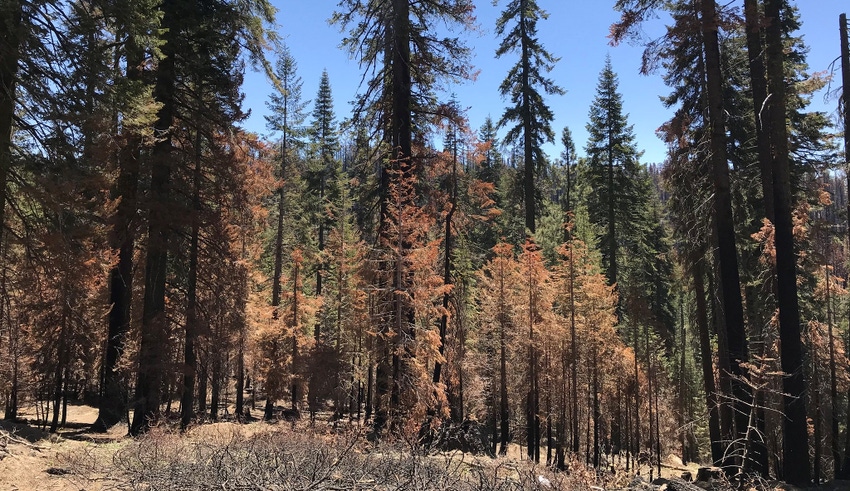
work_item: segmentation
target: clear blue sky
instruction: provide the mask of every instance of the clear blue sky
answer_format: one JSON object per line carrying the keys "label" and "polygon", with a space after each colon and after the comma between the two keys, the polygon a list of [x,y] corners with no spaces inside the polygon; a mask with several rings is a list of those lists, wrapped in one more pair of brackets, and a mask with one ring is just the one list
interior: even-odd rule
{"label": "clear blue sky", "polygon": [[[610,54],[614,70],[618,73],[625,111],[634,127],[638,148],[645,151],[642,163],[659,163],[664,160],[665,146],[655,135],[656,128],[670,117],[658,97],[670,93],[658,74],[643,76],[638,73],[642,47],[624,44],[611,48],[607,38],[609,26],[619,17],[612,7],[614,0],[539,0],[539,5],[549,13],[549,18],[538,23],[539,37],[544,46],[561,60],[549,75],[567,92],[562,96],[549,96],[545,99],[554,112],[553,128],[556,134],[556,145],[546,146],[546,152],[553,158],[560,153],[560,133],[564,126],[570,127],[579,154],[583,156],[587,135],[585,128],[599,73],[603,66],[606,54]],[[334,0],[272,0],[277,9],[278,32],[285,40],[298,64],[298,74],[303,78],[303,98],[312,100],[315,96],[323,68],[327,69],[332,88],[338,121],[349,114],[349,102],[355,99],[362,74],[358,64],[339,48],[343,33],[326,21],[337,6]],[[516,62],[516,54],[508,54],[497,60],[494,55],[498,41],[493,33],[495,21],[507,0],[500,0],[496,7],[488,0],[475,0],[479,33],[469,33],[466,40],[474,52],[473,64],[481,71],[478,80],[448,89],[468,111],[471,128],[478,130],[488,113],[497,121],[507,103],[498,95],[498,87],[511,65]],[[850,3],[846,0],[797,0],[804,39],[810,49],[809,58],[810,72],[826,71],[839,54],[838,17],[841,12],[850,12]],[[265,103],[272,90],[264,75],[248,70],[243,89],[246,95],[244,107],[251,110],[251,117],[244,123],[247,129],[263,135],[268,134],[263,116],[267,111]],[[837,97],[825,100],[822,93],[815,96],[812,107],[836,115]],[[663,20],[656,20],[646,26],[646,36],[655,37],[663,32]],[[840,75],[837,71],[833,87],[840,86]]]}

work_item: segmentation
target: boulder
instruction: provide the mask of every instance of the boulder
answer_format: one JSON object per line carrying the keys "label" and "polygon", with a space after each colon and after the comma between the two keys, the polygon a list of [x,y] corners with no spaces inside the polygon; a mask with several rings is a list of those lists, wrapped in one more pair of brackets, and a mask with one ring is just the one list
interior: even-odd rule
{"label": "boulder", "polygon": [[714,466],[709,467],[700,467],[697,472],[696,482],[708,482],[713,479],[721,479],[723,476],[723,472],[721,468]]}

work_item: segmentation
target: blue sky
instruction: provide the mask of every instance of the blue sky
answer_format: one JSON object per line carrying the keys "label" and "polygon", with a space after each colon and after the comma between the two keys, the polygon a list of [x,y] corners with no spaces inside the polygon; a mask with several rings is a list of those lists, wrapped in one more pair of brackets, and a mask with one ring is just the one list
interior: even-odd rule
{"label": "blue sky", "polygon": [[[556,144],[544,148],[552,158],[561,151],[559,140],[562,128],[567,126],[571,129],[578,153],[583,156],[587,135],[585,128],[599,73],[603,66],[606,54],[610,55],[613,67],[619,78],[624,107],[634,128],[638,148],[644,151],[643,163],[660,163],[664,160],[665,146],[655,135],[656,128],[670,117],[658,98],[669,93],[659,74],[644,76],[638,73],[642,47],[623,44],[612,48],[607,42],[608,27],[618,18],[612,7],[613,0],[539,0],[539,5],[549,13],[549,18],[538,23],[539,37],[544,46],[560,60],[550,75],[566,92],[564,96],[547,96],[546,100],[554,112],[553,128],[556,134]],[[327,21],[336,7],[335,0],[272,0],[277,9],[278,32],[287,44],[298,65],[298,73],[303,80],[303,98],[314,99],[323,69],[327,69],[332,88],[338,121],[349,113],[349,101],[354,100],[362,75],[360,68],[339,46],[343,34]],[[508,54],[497,60],[494,55],[498,42],[494,34],[495,21],[507,0],[501,0],[495,7],[490,0],[476,0],[476,16],[481,32],[469,32],[465,39],[474,52],[473,64],[481,73],[476,81],[447,88],[467,110],[471,128],[478,129],[488,114],[498,121],[507,103],[498,95],[498,87],[511,65],[516,62],[516,54]],[[798,0],[804,39],[810,49],[809,58],[810,72],[826,71],[839,54],[838,17],[841,12],[850,12],[850,3],[846,0]],[[251,110],[251,116],[245,123],[246,129],[268,136],[263,116],[267,111],[265,102],[273,90],[264,75],[248,71],[243,89],[246,95],[244,107]],[[812,107],[835,115],[837,97],[826,100],[822,93],[815,95]],[[645,29],[647,36],[655,37],[663,33],[663,19],[648,23]],[[835,80],[832,88],[840,84],[840,80]]]}

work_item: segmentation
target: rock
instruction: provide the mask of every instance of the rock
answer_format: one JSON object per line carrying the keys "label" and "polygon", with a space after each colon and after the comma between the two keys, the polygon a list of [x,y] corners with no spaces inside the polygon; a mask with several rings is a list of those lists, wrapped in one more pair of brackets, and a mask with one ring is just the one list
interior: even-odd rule
{"label": "rock", "polygon": [[654,486],[663,486],[671,482],[667,479],[660,477],[654,480],[650,483]]}
{"label": "rock", "polygon": [[684,465],[684,464],[681,458],[674,454],[669,454],[666,459],[669,464],[680,467]]}
{"label": "rock", "polygon": [[683,480],[675,479],[671,479],[666,486],[666,491],[700,491],[704,489],[689,482]]}
{"label": "rock", "polygon": [[692,482],[693,480],[693,476],[691,472],[689,471],[683,471],[680,477],[682,481],[688,482]]}
{"label": "rock", "polygon": [[642,476],[636,475],[629,484],[627,488],[629,490],[635,491],[640,490],[650,490],[654,489]]}
{"label": "rock", "polygon": [[723,472],[721,468],[712,466],[713,467],[700,467],[697,472],[696,482],[708,482],[713,479],[721,479],[723,475]]}

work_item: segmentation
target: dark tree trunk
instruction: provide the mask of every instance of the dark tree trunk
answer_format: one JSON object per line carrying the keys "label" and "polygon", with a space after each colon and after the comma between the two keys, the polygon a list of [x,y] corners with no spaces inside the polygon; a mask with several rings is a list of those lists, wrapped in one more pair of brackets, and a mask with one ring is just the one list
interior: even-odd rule
{"label": "dark tree trunk", "polygon": [[201,147],[202,139],[199,131],[196,136],[193,202],[191,222],[191,229],[187,286],[187,299],[184,350],[184,357],[183,380],[181,402],[181,429],[186,429],[191,422],[194,412],[194,398],[197,364],[195,345],[198,331],[197,300],[197,286],[200,222],[200,215]]}
{"label": "dark tree trunk", "polygon": [[833,313],[831,289],[831,275],[830,264],[825,266],[826,280],[827,313],[829,353],[830,398],[830,445],[833,463],[833,477],[837,479],[841,473],[841,459],[839,445],[839,429],[837,409],[838,394],[836,372],[835,342],[833,328],[833,324],[834,318]]}
{"label": "dark tree trunk", "polygon": [[537,394],[536,386],[537,376],[537,365],[534,335],[533,302],[533,285],[529,284],[529,293],[528,304],[529,310],[528,351],[528,384],[526,396],[526,433],[527,453],[528,459],[539,463],[539,452],[538,448],[539,440],[539,424],[536,403],[535,405]]}
{"label": "dark tree trunk", "polygon": [[592,401],[593,423],[593,465],[598,471],[600,463],[600,423],[601,417],[599,395],[600,390],[599,385],[599,372],[598,348],[594,343],[592,355],[593,364],[592,371]]}
{"label": "dark tree trunk", "polygon": [[300,315],[299,292],[300,262],[294,262],[292,276],[292,320],[291,369],[292,382],[291,385],[291,409],[297,410],[301,395],[300,364],[299,335]]}
{"label": "dark tree trunk", "polygon": [[[735,441],[745,441],[748,421],[748,415],[752,397],[748,387],[743,379],[747,376],[743,364],[748,361],[747,343],[745,330],[731,196],[729,171],[726,146],[725,114],[723,104],[722,74],[719,47],[716,5],[715,0],[702,0],[700,14],[706,71],[706,83],[710,140],[710,154],[714,185],[715,203],[715,223],[717,231],[717,255],[720,268],[721,291],[731,379],[731,395],[734,401]],[[734,458],[735,452],[727,452],[723,465],[729,470],[736,465]]]}
{"label": "dark tree trunk", "polygon": [[235,410],[235,414],[237,421],[241,422],[245,420],[244,400],[245,382],[244,356],[245,354],[245,331],[244,318],[243,324],[240,328],[239,341],[237,354],[236,379]]}
{"label": "dark tree trunk", "polygon": [[[136,199],[139,181],[140,137],[135,134],[127,134],[124,144],[118,155],[119,174],[112,192],[112,199],[120,199],[112,223],[110,241],[113,248],[118,250],[118,262],[110,272],[110,301],[112,305],[108,318],[108,330],[102,371],[101,392],[98,417],[92,427],[96,431],[104,431],[126,418],[128,410],[128,394],[127,383],[118,371],[118,365],[123,354],[127,335],[130,329],[133,279],[136,211],[138,205]],[[142,79],[143,54],[130,36],[126,50],[127,63],[126,76],[129,81],[138,81]]]}
{"label": "dark tree trunk", "polygon": [[[446,216],[445,223],[444,239],[445,243],[444,258],[444,285],[452,285],[452,257],[453,251],[452,220],[457,204],[457,150],[453,147],[453,156],[452,179],[450,191],[450,206],[449,211]],[[443,296],[442,306],[443,310],[440,320],[439,332],[440,338],[439,355],[443,356],[445,352],[445,347],[447,340],[447,333],[449,313],[449,308],[451,300],[452,291],[446,291]],[[435,385],[441,382],[441,373],[443,364],[439,360],[435,362],[433,377],[433,382]]]}
{"label": "dark tree trunk", "polygon": [[510,440],[509,425],[509,408],[507,374],[507,346],[506,331],[508,327],[508,321],[507,306],[505,305],[506,299],[505,271],[500,271],[499,278],[499,296],[500,300],[499,311],[500,366],[500,435],[501,441],[499,450],[499,454],[503,456],[507,455],[508,445]]}
{"label": "dark tree trunk", "polygon": [[744,0],[744,8],[746,20],[746,38],[751,84],[757,143],[757,152],[762,183],[763,199],[765,210],[765,215],[773,224],[775,221],[773,187],[773,170],[770,152],[770,117],[767,113],[765,104],[768,98],[767,84],[762,39],[762,17],[759,12],[758,0]]}
{"label": "dark tree trunk", "polygon": [[638,355],[639,351],[639,337],[637,323],[632,323],[632,333],[634,354],[633,377],[634,405],[634,437],[632,453],[636,457],[639,455],[641,447],[641,434],[640,411],[640,392]]}
{"label": "dark tree trunk", "polygon": [[167,321],[165,313],[165,295],[168,259],[170,186],[172,156],[172,125],[176,111],[174,94],[176,81],[175,60],[176,53],[175,36],[179,34],[175,28],[177,0],[164,0],[160,8],[163,14],[161,27],[166,30],[165,42],[161,48],[164,57],[159,63],[154,91],[155,100],[161,104],[153,131],[159,138],[152,151],[152,171],[150,185],[149,223],[141,335],[133,420],[129,432],[134,436],[145,432],[159,415],[159,408],[161,403],[167,341]]}
{"label": "dark tree trunk", "polygon": [[771,120],[771,150],[774,172],[775,241],[777,269],[777,301],[779,308],[779,329],[781,368],[785,375],[783,379],[784,404],[783,433],[783,477],[789,483],[801,486],[809,485],[810,479],[806,407],[806,383],[803,362],[804,357],[801,333],[797,288],[796,259],[794,248],[792,213],[793,203],[790,181],[790,167],[788,137],[785,121],[786,105],[783,43],[779,0],[765,0],[765,15],[769,22],[766,31],[768,88],[772,96],[769,106],[769,116]]}
{"label": "dark tree trunk", "polygon": [[719,411],[712,359],[713,354],[710,339],[706,293],[704,283],[704,274],[701,259],[697,259],[692,266],[692,275],[697,309],[696,316],[700,347],[700,352],[703,380],[703,385],[706,398],[706,404],[709,417],[709,431],[712,462],[717,465],[722,461],[724,449],[722,442]]}
{"label": "dark tree trunk", "polygon": [[198,414],[202,415],[206,412],[207,406],[207,399],[209,375],[209,353],[199,359],[197,364],[198,368],[198,379],[197,404]]}
{"label": "dark tree trunk", "polygon": [[[848,24],[846,14],[841,14],[839,18],[842,79],[843,118],[844,138],[845,171],[847,175],[847,185],[850,190],[850,102],[850,56],[850,41],[848,41]],[[841,469],[841,477],[845,479],[850,478],[850,431],[846,431],[844,454]],[[850,390],[848,390],[846,418],[848,427],[850,429]],[[848,199],[847,208],[848,223],[850,223],[850,199]],[[850,224],[847,230],[850,234]]]}
{"label": "dark tree trunk", "polygon": [[[757,144],[757,150],[762,187],[764,212],[766,217],[771,223],[775,223],[773,181],[773,170],[770,152],[770,119],[765,110],[768,97],[762,38],[763,18],[760,14],[757,0],[745,0],[744,5],[747,32],[746,36],[749,67],[750,71]],[[764,437],[765,431],[765,395],[763,390],[759,390],[755,393],[754,420],[754,428],[758,433],[747,439],[749,447],[747,451],[748,458],[744,463],[745,472],[754,471],[765,477],[768,477],[768,452]],[[760,326],[758,336],[757,356],[762,356],[764,349]],[[775,276],[771,275],[764,286],[775,294]],[[761,326],[767,323],[767,319],[756,321],[756,325]],[[769,311],[775,309],[775,305]]]}
{"label": "dark tree trunk", "polygon": [[679,406],[678,410],[679,414],[679,426],[681,433],[680,438],[682,462],[687,464],[690,456],[687,437],[688,433],[686,427],[687,402],[690,397],[690,393],[686,377],[686,355],[687,343],[684,314],[684,297],[680,296],[679,308],[680,318],[680,335],[679,384],[679,391],[678,395],[679,401]]}
{"label": "dark tree trunk", "polygon": [[[68,362],[67,355],[69,313],[67,308],[63,308],[60,332],[57,341],[57,355],[54,376],[53,413],[50,428],[50,433],[57,433],[60,421],[60,408],[62,404],[64,381],[65,366]],[[63,288],[61,292],[65,293],[67,290]],[[69,305],[65,301],[64,305]]]}
{"label": "dark tree trunk", "polygon": [[211,397],[209,415],[212,422],[218,421],[218,417],[221,397],[221,383],[223,378],[222,369],[222,365],[220,353],[213,353],[211,385]]}
{"label": "dark tree trunk", "polygon": [[6,0],[0,8],[0,226],[4,225],[6,197],[6,185],[11,167],[12,129],[15,116],[16,100],[16,89],[18,73],[18,65],[24,28],[22,22],[22,7],[23,3],[19,0]]}
{"label": "dark tree trunk", "polygon": [[[527,15],[522,13],[519,20],[521,49],[522,79],[522,116],[524,161],[523,172],[523,194],[525,209],[525,229],[533,236],[536,232],[535,172],[534,149],[535,144],[531,108],[530,93],[531,81],[530,38],[527,29]],[[525,12],[527,0],[520,0],[520,7]]]}
{"label": "dark tree trunk", "polygon": [[571,448],[573,453],[578,454],[580,448],[579,437],[578,396],[578,380],[577,367],[579,362],[578,355],[575,310],[575,253],[573,244],[570,244],[569,288],[570,316],[570,352],[571,356],[570,379],[570,392],[572,419],[572,432],[571,430],[572,441]]}
{"label": "dark tree trunk", "polygon": [[817,350],[812,350],[810,359],[813,376],[812,399],[813,408],[815,412],[812,423],[813,427],[813,437],[815,442],[813,460],[813,478],[815,483],[820,483],[821,471],[822,447],[821,442],[823,437],[822,432],[821,390],[820,386],[821,384],[818,367],[819,363],[819,358],[817,354]]}
{"label": "dark tree trunk", "polygon": [[368,369],[367,380],[366,394],[365,403],[365,408],[364,421],[367,421],[371,418],[373,409],[373,397],[374,375],[374,364],[370,361]]}

